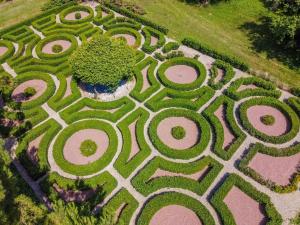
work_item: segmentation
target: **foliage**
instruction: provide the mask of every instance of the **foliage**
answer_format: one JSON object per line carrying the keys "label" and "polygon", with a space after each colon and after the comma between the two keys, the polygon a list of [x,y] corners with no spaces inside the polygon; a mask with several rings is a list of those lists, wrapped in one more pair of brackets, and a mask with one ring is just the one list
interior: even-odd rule
{"label": "foliage", "polygon": [[93,155],[95,153],[97,149],[97,145],[94,141],[90,140],[85,140],[85,141],[81,143],[80,148],[80,150],[82,155],[87,157]]}
{"label": "foliage", "polygon": [[79,20],[80,18],[81,20],[81,13],[77,12],[76,14],[75,12],[75,19]]}
{"label": "foliage", "polygon": [[171,130],[171,133],[174,138],[177,139],[183,139],[185,137],[186,133],[184,128],[180,126],[175,126],[177,127],[173,127]]}
{"label": "foliage", "polygon": [[55,53],[60,53],[63,49],[64,48],[60,45],[55,45],[52,47],[52,51]]}
{"label": "foliage", "polygon": [[28,98],[34,96],[36,94],[36,90],[32,87],[29,87],[25,89],[24,92],[25,97]]}
{"label": "foliage", "polygon": [[296,217],[290,220],[290,225],[300,225],[300,212],[295,216]]}
{"label": "foliage", "polygon": [[275,122],[275,118],[271,115],[265,115],[261,117],[260,118],[261,122],[266,125],[273,125]]}
{"label": "foliage", "polygon": [[134,50],[127,46],[125,42],[121,40],[117,39],[112,39],[112,40],[105,36],[99,35],[91,40],[90,42],[84,44],[69,58],[69,62],[72,68],[73,73],[74,77],[75,77],[83,82],[88,83],[94,85],[102,85],[112,91],[117,88],[121,81],[130,79],[133,75],[133,69],[135,62],[135,54]]}
{"label": "foliage", "polygon": [[167,53],[173,50],[177,50],[180,46],[179,43],[175,42],[171,42],[167,43],[162,49],[162,52],[165,53]]}
{"label": "foliage", "polygon": [[54,8],[64,6],[62,5],[69,3],[73,3],[73,2],[75,3],[79,1],[77,0],[50,0],[42,6],[42,10],[45,11],[49,10]]}

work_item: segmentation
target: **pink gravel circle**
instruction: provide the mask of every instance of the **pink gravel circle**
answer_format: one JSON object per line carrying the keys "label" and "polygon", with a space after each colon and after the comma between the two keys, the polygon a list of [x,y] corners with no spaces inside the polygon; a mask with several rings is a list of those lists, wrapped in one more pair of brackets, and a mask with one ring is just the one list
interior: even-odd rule
{"label": "pink gravel circle", "polygon": [[4,46],[0,46],[0,56],[4,55],[7,51],[8,49],[8,48]]}
{"label": "pink gravel circle", "polygon": [[[249,107],[247,110],[247,116],[249,121],[255,129],[269,136],[280,136],[288,132],[290,125],[288,120],[286,116],[279,110],[275,108],[270,106],[260,105],[256,105]],[[261,122],[261,116],[272,115],[275,119],[275,120],[274,124],[270,125],[266,125]]]}
{"label": "pink gravel circle", "polygon": [[196,69],[190,66],[186,65],[176,65],[169,67],[165,72],[165,77],[166,75],[167,79],[175,83],[182,84],[188,84],[192,83],[197,80],[197,79],[199,75]]}
{"label": "pink gravel circle", "polygon": [[191,210],[185,207],[178,205],[170,205],[162,208],[157,212],[155,214],[152,218],[149,225],[202,225],[202,223],[196,214]]}
{"label": "pink gravel circle", "polygon": [[77,12],[72,12],[66,15],[65,18],[67,20],[77,20],[75,16],[78,12],[79,14],[80,12],[81,18],[79,19],[78,20],[86,18],[88,15],[89,17],[89,13],[84,11],[75,11]]}
{"label": "pink gravel circle", "polygon": [[[13,92],[12,95],[13,100],[17,102],[25,102],[37,99],[38,98],[43,95],[47,88],[47,83],[44,81],[39,79],[35,79],[33,80],[29,80],[17,86]],[[25,89],[31,87],[35,89],[36,92],[37,93],[29,98],[26,98],[24,94]]]}
{"label": "pink gravel circle", "polygon": [[[105,153],[109,146],[109,137],[104,131],[96,129],[85,129],[79,131],[75,133],[71,136],[68,139],[65,144],[63,152],[64,158],[71,163],[77,165],[85,165],[93,162],[97,160]],[[80,149],[80,147],[83,141],[87,140],[88,139],[93,141],[97,144],[97,148],[96,153],[92,155],[87,157],[82,155]]]}
{"label": "pink gravel circle", "polygon": [[136,38],[132,35],[128,34],[117,34],[112,36],[115,38],[119,38],[122,37],[126,39],[128,45],[130,46],[134,46],[136,42]]}
{"label": "pink gravel circle", "polygon": [[[170,117],[163,119],[159,124],[157,128],[157,134],[158,136],[164,144],[171,148],[178,150],[184,150],[192,147],[198,143],[199,139],[199,129],[196,123],[193,121],[187,118],[183,117]],[[177,139],[172,136],[172,131],[171,133],[172,128],[178,126],[179,126],[183,127],[186,133],[185,137],[181,139]]]}
{"label": "pink gravel circle", "polygon": [[[42,52],[48,54],[59,54],[65,51],[71,47],[71,42],[66,40],[55,40],[57,41],[53,41],[48,43],[42,48]],[[58,45],[62,46],[63,50],[59,53],[57,53],[53,52],[52,48],[54,45]]]}

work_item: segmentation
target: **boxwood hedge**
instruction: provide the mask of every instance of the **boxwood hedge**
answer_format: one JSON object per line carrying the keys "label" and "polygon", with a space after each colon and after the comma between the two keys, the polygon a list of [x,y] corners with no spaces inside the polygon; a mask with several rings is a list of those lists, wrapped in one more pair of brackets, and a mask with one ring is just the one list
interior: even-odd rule
{"label": "boxwood hedge", "polygon": [[[85,6],[81,5],[74,5],[76,6],[72,6],[65,9],[59,14],[60,20],[62,23],[67,24],[76,24],[88,22],[92,21],[92,20],[94,17],[94,12],[92,8],[90,7]],[[84,18],[79,19],[71,20],[66,19],[66,16],[71,13],[75,12],[79,12],[77,11],[82,11],[88,13],[89,15]]]}
{"label": "boxwood hedge", "polygon": [[[209,85],[213,88],[217,90],[220,89],[226,84],[234,77],[235,73],[232,66],[229,64],[220,60],[216,60],[213,64],[212,68],[210,69],[211,77],[208,82]],[[217,76],[218,78],[219,69],[223,71],[224,73],[224,74],[221,79],[217,83],[216,80]]]}
{"label": "boxwood hedge", "polygon": [[[144,27],[142,30],[142,34],[144,35],[145,39],[145,41],[142,47],[142,50],[147,53],[150,54],[156,50],[157,49],[161,47],[165,44],[166,40],[164,34],[159,31],[154,29],[150,27]],[[153,45],[151,43],[151,38],[152,36],[156,38],[157,38],[157,43]]]}

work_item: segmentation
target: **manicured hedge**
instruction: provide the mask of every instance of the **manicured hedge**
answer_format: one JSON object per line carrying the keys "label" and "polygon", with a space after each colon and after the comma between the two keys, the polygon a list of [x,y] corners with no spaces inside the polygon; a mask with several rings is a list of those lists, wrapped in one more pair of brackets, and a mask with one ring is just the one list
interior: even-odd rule
{"label": "manicured hedge", "polygon": [[193,211],[197,216],[201,222],[203,224],[208,225],[212,225],[216,224],[213,218],[210,213],[202,203],[201,203],[197,200],[189,196],[180,193],[174,192],[164,192],[166,193],[159,194],[152,197],[146,204],[143,208],[139,215],[137,219],[137,225],[149,225],[152,218],[155,214],[157,212],[164,207],[171,205],[177,205],[185,207]]}
{"label": "manicured hedge", "polygon": [[[49,163],[48,165],[47,155],[48,149],[52,140],[61,128],[61,124],[60,126],[55,120],[51,119],[46,122],[30,131],[22,140],[19,144],[16,150],[16,155],[31,177],[35,180],[42,176],[50,170]],[[43,135],[42,139],[37,150],[37,154],[38,160],[37,165],[35,162],[31,161],[28,155],[27,151],[29,143],[37,138],[41,136]]]}
{"label": "manicured hedge", "polygon": [[[158,62],[151,57],[149,57],[144,60],[135,66],[134,75],[135,73],[136,83],[134,88],[131,92],[130,95],[137,100],[141,102],[148,98],[152,94],[159,89],[160,85],[155,76],[154,72]],[[150,85],[147,89],[142,91],[143,86],[144,78],[142,71],[147,68],[148,66],[147,73],[147,78]]]}
{"label": "manicured hedge", "polygon": [[[101,102],[93,99],[85,98],[74,104],[69,107],[60,113],[60,116],[69,124],[76,121],[84,119],[89,119],[93,118],[102,119],[106,119],[115,122],[119,119],[125,114],[129,112],[134,108],[135,104],[126,97],[122,98],[112,102]],[[119,109],[113,113],[108,111],[114,109]],[[92,108],[90,110],[85,110],[81,111],[86,107]]]}
{"label": "manicured hedge", "polygon": [[[37,45],[35,49],[37,54],[39,58],[44,59],[55,59],[68,56],[76,49],[78,45],[77,41],[75,37],[69,34],[63,33],[59,33],[57,34],[51,35],[40,41]],[[57,40],[65,40],[70,42],[71,44],[71,46],[66,50],[60,53],[52,54],[45,53],[42,51],[44,46],[48,43],[49,43]]]}
{"label": "manicured hedge", "polygon": [[87,23],[77,24],[72,25],[66,24],[58,23],[52,26],[46,28],[42,30],[43,34],[46,36],[56,35],[61,33],[65,33],[71,35],[77,36],[85,32],[94,28],[93,24],[92,24],[88,22]]}
{"label": "manicured hedge", "polygon": [[[207,119],[210,123],[213,130],[213,142],[212,150],[220,157],[225,160],[229,160],[238,148],[239,148],[246,138],[246,136],[239,127],[235,119],[234,112],[234,102],[230,99],[223,95],[218,97],[214,102],[210,104],[208,108],[206,108],[203,114]],[[216,115],[214,114],[222,105],[225,107],[224,114],[225,112],[224,119],[228,125],[228,129],[231,131],[235,138],[233,142],[228,146],[225,149],[223,148],[224,138],[225,135],[223,126]]]}
{"label": "manicured hedge", "polygon": [[138,48],[141,44],[141,34],[135,30],[131,28],[121,27],[117,27],[119,28],[115,28],[108,30],[105,34],[105,35],[112,36],[119,34],[128,34],[134,36],[136,40],[135,43],[132,47],[134,48]]}
{"label": "manicured hedge", "polygon": [[29,121],[32,127],[36,126],[38,124],[48,118],[48,114],[44,109],[40,107],[38,107],[28,110],[23,110],[24,115],[25,117],[25,121]]}
{"label": "manicured hedge", "polygon": [[[205,79],[206,75],[206,70],[203,64],[201,63],[197,60],[191,58],[179,57],[178,58],[174,58],[169,60],[161,65],[158,70],[158,76],[161,81],[166,87],[175,89],[176,90],[190,90],[195,89],[201,86]],[[165,74],[166,70],[170,67],[177,65],[185,65],[193,67],[197,72],[198,73],[198,77],[194,82],[187,84],[181,84],[175,83],[169,80],[168,79]]]}
{"label": "manicured hedge", "polygon": [[[240,100],[240,99],[252,96],[267,96],[271,97],[278,98],[282,95],[280,91],[276,89],[276,85],[270,82],[257,77],[248,77],[246,78],[242,78],[235,80],[225,92],[228,96],[235,100]],[[240,91],[237,90],[243,85],[252,85],[250,84],[257,86],[257,88],[253,89],[247,89]]]}
{"label": "manicured hedge", "polygon": [[138,50],[136,50],[136,63],[138,63],[144,59],[146,54],[142,51]]}
{"label": "manicured hedge", "polygon": [[106,30],[108,30],[116,28],[130,28],[136,30],[140,30],[141,28],[141,24],[130,18],[124,17],[116,17],[109,20],[103,24],[103,28]]}
{"label": "manicured hedge", "polygon": [[[142,50],[147,53],[150,54],[156,50],[157,49],[161,47],[165,44],[166,40],[164,34],[159,31],[154,29],[150,27],[144,27],[142,30],[142,34],[144,35],[145,39],[145,41],[142,47]],[[157,42],[155,45],[151,45],[151,36],[157,38]]]}
{"label": "manicured hedge", "polygon": [[287,98],[286,102],[290,107],[294,109],[294,111],[298,114],[299,120],[300,118],[300,98],[294,97],[292,97],[288,99]]}
{"label": "manicured hedge", "polygon": [[250,197],[262,205],[268,219],[266,225],[281,225],[283,221],[281,215],[277,211],[270,199],[267,195],[259,191],[249,183],[244,180],[236,174],[230,174],[223,183],[222,186],[218,188],[211,198],[210,201],[212,205],[215,209],[220,217],[223,225],[237,225],[234,218],[228,207],[224,202],[224,199],[229,192],[232,188],[234,186],[238,188]]}
{"label": "manicured hedge", "polygon": [[25,43],[29,42],[31,38],[34,33],[32,29],[31,30],[28,26],[22,25],[24,26],[19,26],[19,27],[13,30],[6,32],[8,33],[3,34],[2,38],[10,41],[15,42],[23,41]]}
{"label": "manicured hedge", "polygon": [[[66,128],[60,133],[55,142],[53,149],[53,156],[58,166],[65,172],[78,176],[84,176],[93,174],[101,170],[110,163],[115,154],[117,150],[118,143],[118,139],[116,133],[116,132],[112,126],[106,122],[94,120],[85,120],[87,121],[78,122],[71,125]],[[95,129],[103,131],[108,135],[109,139],[109,144],[108,148],[105,152],[100,158],[95,161],[85,165],[76,165],[69,162],[64,158],[64,147],[68,139],[75,133],[79,131],[85,129]]]}
{"label": "manicured hedge", "polygon": [[56,16],[55,14],[51,14],[51,15],[46,16],[36,20],[32,22],[32,26],[36,29],[38,30],[42,30],[47,27],[54,25],[56,22]]}
{"label": "manicured hedge", "polygon": [[168,32],[168,29],[149,20],[143,17],[128,10],[124,8],[120,7],[117,6],[108,2],[105,2],[105,6],[106,6],[119,13],[130,18],[132,18],[136,20],[136,21],[141,23],[147,26],[149,26],[155,29],[160,31],[165,34],[169,33]]}
{"label": "manicured hedge", "polygon": [[[108,210],[107,211],[116,213],[119,212],[120,214],[115,216],[118,216],[115,225],[119,225],[130,224],[131,216],[132,218],[133,214],[138,207],[139,205],[138,201],[125,189],[123,188],[115,195],[114,195],[102,209],[102,211]],[[117,210],[121,208],[121,211]]]}
{"label": "manicured hedge", "polygon": [[211,47],[206,46],[198,41],[192,38],[184,38],[182,42],[182,44],[208,55],[216,59],[219,59],[226,62],[239,69],[243,71],[248,72],[250,68],[248,64],[245,63],[234,57],[218,52],[216,50],[209,48]]}
{"label": "manicured hedge", "polygon": [[[101,6],[103,5],[99,5],[96,7],[97,17],[96,15],[93,21],[94,24],[98,26],[101,26],[102,25],[113,18],[114,18],[114,13],[110,10],[105,7]],[[103,16],[103,12],[104,12],[108,15],[104,16]]]}
{"label": "manicured hedge", "polygon": [[[149,113],[145,110],[141,108],[139,108],[136,110],[118,124],[118,127],[122,134],[123,143],[121,152],[114,165],[114,166],[123,177],[126,178],[151,154],[151,150],[147,143],[145,139],[144,128],[146,122],[149,117]],[[132,150],[132,146],[133,138],[130,131],[129,126],[135,123],[135,129],[136,141],[139,147],[139,152],[130,159],[130,154]]]}
{"label": "manicured hedge", "polygon": [[176,42],[169,42],[162,48],[162,52],[164,53],[168,53],[173,50],[177,50],[180,46],[180,44]]}
{"label": "manicured hedge", "polygon": [[[234,77],[235,73],[232,66],[231,65],[220,60],[216,60],[213,64],[212,68],[210,69],[211,77],[208,82],[209,85],[213,88],[217,90],[220,89],[226,84]],[[218,69],[221,69],[224,73],[224,74],[221,80],[217,82],[216,83],[216,79],[218,75]]]}
{"label": "manicured hedge", "polygon": [[8,58],[12,57],[15,51],[15,47],[14,46],[10,41],[4,40],[0,40],[0,47],[5,47],[7,48],[6,52],[2,55],[0,55],[0,64],[4,63]]}
{"label": "manicured hedge", "polygon": [[[77,5],[75,6],[69,7],[65,9],[59,14],[60,20],[62,23],[67,24],[76,24],[88,22],[92,21],[92,20],[94,17],[94,12],[92,8],[90,7],[85,6],[81,5]],[[79,11],[83,11],[89,13],[89,14],[87,17],[79,19],[71,20],[67,20],[65,17],[70,13],[76,12]]]}
{"label": "manicured hedge", "polygon": [[31,109],[37,106],[39,106],[46,102],[54,93],[55,91],[55,86],[54,82],[51,77],[47,74],[42,72],[36,73],[38,72],[28,72],[20,74],[15,78],[17,84],[20,84],[27,81],[36,79],[45,81],[47,84],[47,88],[41,96],[36,99],[27,102],[23,102],[20,106],[24,109]]}
{"label": "manicured hedge", "polygon": [[[239,109],[239,114],[240,120],[244,128],[253,136],[263,141],[276,144],[279,144],[287,142],[294,138],[298,133],[299,129],[299,119],[296,113],[286,104],[277,100],[277,99],[269,97],[264,97],[262,98],[254,98],[242,103]],[[290,123],[290,127],[288,132],[280,136],[270,136],[254,128],[252,124],[248,121],[247,111],[251,106],[255,106],[256,105],[264,105],[273,107],[277,109],[283,113],[286,117]]]}
{"label": "manicured hedge", "polygon": [[295,155],[300,153],[300,144],[296,144],[290,147],[281,149],[269,147],[259,143],[255,143],[257,144],[252,145],[247,154],[245,157],[243,157],[238,166],[240,170],[261,184],[266,186],[272,190],[273,191],[280,193],[286,193],[293,192],[298,190],[298,184],[300,181],[300,171],[297,172],[293,174],[289,184],[285,186],[279,185],[265,178],[249,166],[249,164],[257,153],[259,153],[275,157],[286,157]]}
{"label": "manicured hedge", "polygon": [[[178,159],[188,159],[193,158],[197,156],[203,152],[207,146],[210,140],[210,133],[209,126],[208,122],[204,118],[204,117],[199,114],[195,112],[190,110],[176,109],[168,109],[161,112],[154,117],[150,123],[148,131],[151,140],[156,149],[164,155],[171,158]],[[169,117],[184,117],[193,121],[196,123],[199,129],[200,139],[196,145],[188,149],[178,151],[178,150],[171,148],[163,143],[157,134],[157,129],[160,122],[164,119]]]}
{"label": "manicured hedge", "polygon": [[206,86],[196,90],[187,92],[185,91],[179,91],[167,88],[165,88],[157,94],[148,100],[145,104],[151,110],[156,112],[164,108],[175,107],[186,108],[192,110],[197,110],[202,106],[210,99],[212,98],[214,94],[214,90],[207,86]]}
{"label": "manicured hedge", "polygon": [[[199,195],[203,195],[208,188],[215,179],[221,170],[223,166],[215,160],[209,156],[207,156],[195,161],[187,163],[177,163],[168,161],[160,157],[156,157],[152,160],[134,177],[132,181],[132,185],[141,193],[146,196],[154,192],[164,188],[175,188],[186,189],[191,191]],[[170,176],[152,177],[157,170],[162,170],[177,174],[178,175]],[[198,180],[187,177],[197,173],[201,171],[205,171],[204,173]]]}
{"label": "manicured hedge", "polygon": [[95,37],[100,34],[103,34],[103,30],[101,28],[97,27],[94,28],[90,30],[87,30],[87,31],[79,35],[79,37],[82,42],[82,43],[86,43],[90,40],[88,39],[91,39]]}

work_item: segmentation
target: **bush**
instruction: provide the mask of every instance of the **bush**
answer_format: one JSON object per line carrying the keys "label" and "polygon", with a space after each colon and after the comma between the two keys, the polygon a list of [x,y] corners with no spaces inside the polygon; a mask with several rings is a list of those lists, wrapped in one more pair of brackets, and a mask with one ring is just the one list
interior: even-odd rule
{"label": "bush", "polygon": [[[144,27],[142,30],[142,34],[144,35],[145,39],[145,41],[142,47],[142,50],[147,53],[150,54],[156,50],[157,49],[163,46],[165,42],[165,38],[164,34],[159,31],[154,29],[150,27]],[[152,36],[158,39],[157,43],[155,45],[151,45],[151,38]]]}
{"label": "bush", "polygon": [[82,155],[87,157],[92,155],[96,152],[97,148],[97,144],[93,141],[89,139],[84,141],[83,141],[80,146],[80,150]]}
{"label": "bush", "polygon": [[126,45],[124,41],[115,39],[111,39],[103,35],[99,35],[86,44],[84,44],[69,58],[69,62],[72,68],[72,72],[75,77],[83,82],[88,83],[94,85],[99,85],[103,86],[109,90],[114,91],[119,85],[121,81],[127,80],[132,78],[133,74],[133,70],[135,62],[135,53],[133,49]]}
{"label": "bush", "polygon": [[273,125],[275,122],[275,118],[271,115],[265,115],[261,117],[260,118],[261,122],[265,125]]}
{"label": "bush", "polygon": [[58,53],[62,52],[63,48],[61,45],[53,45],[52,50],[54,53]]}
{"label": "bush", "polygon": [[75,3],[78,1],[76,0],[49,0],[49,1],[45,3],[42,7],[42,11],[46,11],[57,7],[60,7],[68,3]]}
{"label": "bush", "polygon": [[[209,79],[208,84],[213,88],[217,90],[220,89],[226,84],[234,77],[235,73],[231,65],[220,60],[216,60],[213,64],[212,68],[210,70],[211,74],[211,78]],[[218,69],[220,69],[224,71],[224,75],[220,81],[218,82],[215,81],[218,75]]]}
{"label": "bush", "polygon": [[174,138],[177,139],[183,139],[185,137],[186,133],[184,128],[180,126],[175,126],[177,127],[173,127],[171,130],[171,133]]}
{"label": "bush", "polygon": [[75,12],[75,19],[79,20],[80,18],[81,20],[81,13],[77,12],[76,14]]}
{"label": "bush", "polygon": [[167,43],[162,49],[162,52],[165,53],[167,53],[173,50],[177,50],[180,46],[179,43],[175,42],[171,42]]}
{"label": "bush", "polygon": [[29,98],[35,95],[36,94],[36,90],[34,89],[35,88],[29,87],[24,90],[24,94],[26,98]]}

